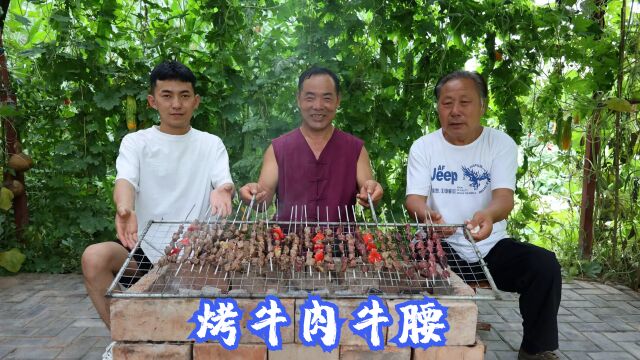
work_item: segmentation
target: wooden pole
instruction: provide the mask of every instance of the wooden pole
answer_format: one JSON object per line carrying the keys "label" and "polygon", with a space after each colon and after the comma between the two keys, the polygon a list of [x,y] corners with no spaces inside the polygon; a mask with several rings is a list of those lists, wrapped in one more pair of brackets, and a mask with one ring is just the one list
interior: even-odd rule
{"label": "wooden pole", "polygon": [[[3,43],[3,39],[5,20],[9,8],[10,0],[0,0],[0,6],[2,9],[2,14],[0,14],[0,103],[3,105],[17,105],[16,97],[11,88],[11,83],[7,63],[6,54]],[[19,144],[19,135],[15,126],[15,120],[10,117],[4,117],[2,120],[4,131],[5,150],[6,160],[12,155],[21,151]],[[21,240],[22,231],[28,223],[29,216],[27,204],[26,185],[25,190],[22,194],[15,197],[13,205],[14,211],[14,220],[16,227],[16,236]],[[24,172],[16,172],[15,176],[5,170],[3,177],[3,182],[16,180],[20,182],[24,185]]]}
{"label": "wooden pole", "polygon": [[587,125],[583,173],[582,199],[580,213],[579,238],[579,246],[581,255],[583,259],[591,259],[593,247],[594,230],[593,227],[594,223],[593,219],[595,200],[595,194],[597,182],[597,177],[596,166],[600,149],[600,141],[598,125],[601,114],[600,110],[596,110],[589,120]]}

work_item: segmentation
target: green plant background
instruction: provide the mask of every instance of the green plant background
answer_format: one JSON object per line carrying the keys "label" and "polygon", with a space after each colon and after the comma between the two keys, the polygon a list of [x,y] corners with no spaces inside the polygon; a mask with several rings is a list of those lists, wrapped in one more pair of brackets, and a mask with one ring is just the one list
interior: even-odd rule
{"label": "green plant background", "polygon": [[[121,138],[127,134],[125,100],[128,95],[136,98],[138,129],[158,123],[157,115],[146,106],[147,78],[150,68],[163,59],[180,59],[196,72],[203,101],[193,120],[194,127],[220,135],[228,148],[234,181],[240,185],[257,178],[262,154],[271,139],[297,126],[299,119],[294,99],[298,74],[313,63],[333,68],[343,80],[343,98],[335,125],[366,140],[375,174],[386,190],[383,202],[401,218],[407,153],[413,140],[438,127],[433,94],[434,83],[442,74],[467,66],[479,71],[489,80],[491,99],[485,124],[503,129],[521,145],[516,211],[511,216],[510,231],[519,238],[557,251],[567,275],[602,276],[636,284],[640,276],[638,240],[639,124],[633,101],[640,98],[637,58],[640,45],[637,12],[620,19],[622,1],[559,1],[543,4],[530,1],[429,1],[193,0],[134,1],[124,0],[84,1],[13,0],[3,33],[14,90],[18,99],[17,112],[3,106],[2,115],[13,115],[25,151],[33,157],[36,165],[26,175],[31,222],[22,241],[16,240],[10,212],[0,212],[0,251],[16,247],[27,256],[22,271],[78,272],[80,255],[87,244],[114,239],[112,192],[115,160]],[[595,129],[603,144],[597,165],[596,236],[593,259],[581,260],[577,244],[586,124],[597,111],[602,115]],[[613,152],[617,147],[620,155],[618,196],[615,191]],[[620,136],[615,136],[614,116],[622,116]],[[617,78],[623,78],[622,94],[615,93]],[[618,50],[621,38],[627,43],[623,57]],[[610,240],[614,231],[620,239],[614,246]],[[620,211],[613,210],[616,196],[620,202]],[[628,10],[639,4],[627,1]],[[621,32],[621,20],[628,26]]]}

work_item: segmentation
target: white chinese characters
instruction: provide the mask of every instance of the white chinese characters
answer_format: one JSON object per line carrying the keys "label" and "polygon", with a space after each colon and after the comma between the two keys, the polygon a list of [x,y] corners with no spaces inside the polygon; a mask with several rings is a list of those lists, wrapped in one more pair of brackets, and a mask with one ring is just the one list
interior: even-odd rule
{"label": "white chinese characters", "polygon": [[[432,346],[444,346],[446,342],[445,333],[450,330],[447,320],[447,308],[434,299],[427,297],[420,300],[411,300],[395,305],[398,325],[398,333],[388,341],[400,347],[408,347],[426,349]],[[244,312],[234,299],[218,299],[213,300],[201,299],[199,308],[188,321],[196,325],[188,338],[197,342],[214,341],[219,342],[225,349],[232,350],[238,348],[241,336],[241,320]],[[297,326],[299,339],[306,346],[320,346],[324,352],[331,352],[340,345],[341,331],[346,318],[340,318],[340,311],[337,305],[329,301],[322,300],[319,296],[309,295],[305,301],[297,300],[299,309],[299,317]],[[289,305],[289,312],[277,296],[267,295],[250,313],[250,317],[245,326],[249,331],[262,339],[270,351],[281,350],[283,344],[282,329],[292,325],[293,306]],[[351,313],[352,318],[347,325],[354,334],[363,338],[372,351],[383,350],[385,346],[384,328],[392,325],[394,320],[384,300],[372,294]]]}

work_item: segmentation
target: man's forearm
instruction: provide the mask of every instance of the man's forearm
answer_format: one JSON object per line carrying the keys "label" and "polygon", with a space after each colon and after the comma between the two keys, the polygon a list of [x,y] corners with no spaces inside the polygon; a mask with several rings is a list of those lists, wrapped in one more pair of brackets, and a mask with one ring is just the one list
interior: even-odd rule
{"label": "man's forearm", "polygon": [[121,209],[134,210],[135,196],[135,192],[133,186],[126,180],[122,179],[118,179],[115,184],[113,196],[116,210]]}
{"label": "man's forearm", "polygon": [[405,201],[405,206],[410,215],[412,219],[417,215],[420,222],[424,222],[426,221],[425,217],[428,210],[426,203],[426,197],[418,195],[408,195]]}
{"label": "man's forearm", "polygon": [[498,222],[507,218],[514,206],[513,193],[510,189],[499,189],[494,191],[492,195],[492,199],[488,205],[483,211],[489,215],[494,223]]}

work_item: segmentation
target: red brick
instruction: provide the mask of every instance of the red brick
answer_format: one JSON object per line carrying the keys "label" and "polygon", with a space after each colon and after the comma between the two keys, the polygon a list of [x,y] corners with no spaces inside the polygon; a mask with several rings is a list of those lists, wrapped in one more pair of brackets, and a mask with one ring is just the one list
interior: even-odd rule
{"label": "red brick", "polygon": [[325,352],[318,346],[312,347],[308,347],[301,344],[283,344],[282,350],[274,351],[269,351],[268,360],[289,360],[293,359],[312,360],[338,360],[340,351],[336,349],[329,353]]}
{"label": "red brick", "polygon": [[441,304],[448,307],[448,319],[450,330],[445,335],[447,340],[446,345],[474,345],[476,338],[476,333],[478,313],[478,309],[477,304],[471,301],[462,301],[442,300]]}
{"label": "red brick", "polygon": [[204,343],[202,344],[194,344],[193,353],[193,360],[207,360],[214,359],[237,360],[267,360],[267,349],[265,345],[251,344],[240,344],[236,350],[228,350],[222,347],[221,345],[212,343]]}
{"label": "red brick", "polygon": [[[111,299],[111,331],[113,340],[118,341],[186,341],[195,325],[187,321],[199,307],[200,299],[194,298],[181,299],[177,298],[170,298],[166,299]],[[264,344],[263,340],[250,332],[247,327],[247,323],[250,318],[250,313],[262,299],[236,299],[239,308],[243,310],[243,316],[241,320],[241,344]],[[292,322],[290,326],[280,328],[282,343],[293,343],[295,326],[294,309],[295,303],[294,299],[280,299]]]}
{"label": "red brick", "polygon": [[[446,345],[471,345],[475,343],[476,337],[476,330],[478,311],[477,306],[474,302],[466,301],[440,300],[441,304],[448,307],[447,315],[447,319],[450,329],[445,335],[446,341]],[[388,340],[397,336],[399,328],[399,318],[395,306],[400,303],[407,301],[406,299],[401,300],[387,300],[389,310],[392,315],[394,323],[388,329]],[[387,345],[395,347],[395,343],[387,341]]]}
{"label": "red brick", "polygon": [[411,360],[411,347],[400,348],[396,347],[386,347],[380,351],[372,351],[366,346],[342,345],[344,346],[340,346],[340,360],[357,360],[361,359],[372,360]]}
{"label": "red brick", "polygon": [[177,299],[141,299],[112,299],[110,307],[111,313],[111,331],[112,339],[116,341],[186,341],[195,324],[186,322],[199,307],[199,299],[195,298]]}
{"label": "red brick", "polygon": [[415,349],[413,353],[413,360],[484,360],[485,346],[478,338],[476,344],[469,346],[455,346],[433,347],[426,349],[428,350]]}
{"label": "red brick", "polygon": [[149,359],[160,360],[177,360],[182,359],[187,360],[191,359],[192,346],[190,343],[180,344],[160,344],[138,343],[117,343],[113,349],[113,360],[145,360]]}

